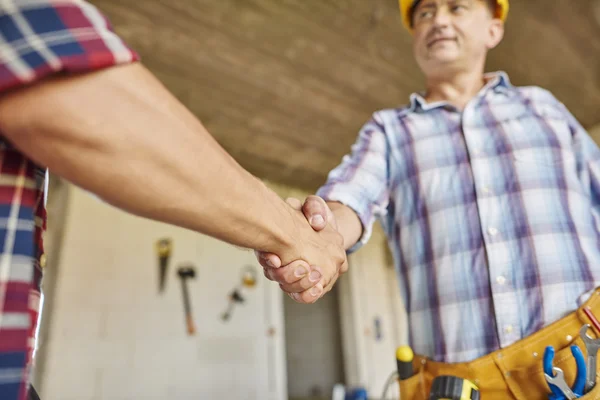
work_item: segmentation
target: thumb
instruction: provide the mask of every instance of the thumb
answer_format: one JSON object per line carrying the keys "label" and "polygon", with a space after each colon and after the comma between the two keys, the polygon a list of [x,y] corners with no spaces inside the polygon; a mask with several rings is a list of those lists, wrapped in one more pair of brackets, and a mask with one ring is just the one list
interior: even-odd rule
{"label": "thumb", "polygon": [[302,207],[302,210],[305,216],[314,230],[319,231],[325,228],[328,223],[335,223],[335,219],[327,204],[321,197],[312,195],[307,197]]}

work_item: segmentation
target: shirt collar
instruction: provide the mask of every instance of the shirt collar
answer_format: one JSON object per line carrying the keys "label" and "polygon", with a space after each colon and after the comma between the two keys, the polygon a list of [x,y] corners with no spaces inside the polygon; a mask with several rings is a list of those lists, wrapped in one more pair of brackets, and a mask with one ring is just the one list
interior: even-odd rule
{"label": "shirt collar", "polygon": [[[480,91],[476,97],[481,97],[491,90],[497,93],[508,94],[513,87],[506,72],[502,71],[493,72],[484,74],[484,78],[487,82],[485,86]],[[427,102],[424,97],[424,92],[415,92],[410,95],[410,104],[408,111],[416,112],[421,111],[428,111],[437,108],[448,106],[452,107],[446,101],[441,101],[430,103]]]}

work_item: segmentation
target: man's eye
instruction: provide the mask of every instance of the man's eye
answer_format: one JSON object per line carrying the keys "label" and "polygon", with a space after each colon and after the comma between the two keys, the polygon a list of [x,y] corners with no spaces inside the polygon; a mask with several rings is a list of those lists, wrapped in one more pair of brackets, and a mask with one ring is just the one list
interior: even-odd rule
{"label": "man's eye", "polygon": [[466,6],[462,5],[455,5],[451,7],[451,11],[454,12],[456,12],[466,10]]}
{"label": "man's eye", "polygon": [[433,14],[433,12],[431,11],[421,11],[420,13],[419,11],[418,17],[421,19],[430,18]]}

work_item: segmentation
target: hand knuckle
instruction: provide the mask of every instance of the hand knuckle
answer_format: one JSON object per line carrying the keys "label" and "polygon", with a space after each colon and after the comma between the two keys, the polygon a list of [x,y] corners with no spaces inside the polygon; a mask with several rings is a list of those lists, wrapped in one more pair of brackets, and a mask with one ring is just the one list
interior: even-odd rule
{"label": "hand knuckle", "polygon": [[284,271],[280,269],[271,269],[273,275],[278,281],[288,283],[286,277],[285,271]]}

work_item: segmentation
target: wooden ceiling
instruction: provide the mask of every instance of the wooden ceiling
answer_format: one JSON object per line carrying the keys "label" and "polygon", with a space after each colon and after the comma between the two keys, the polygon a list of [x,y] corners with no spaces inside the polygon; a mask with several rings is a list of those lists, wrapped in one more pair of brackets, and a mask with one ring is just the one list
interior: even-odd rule
{"label": "wooden ceiling", "polygon": [[[313,191],[326,180],[326,175],[348,151],[363,123],[378,109],[406,104],[410,93],[422,89],[423,78],[412,57],[410,36],[402,29],[396,0],[91,0],[108,16],[118,33],[141,54],[143,62],[188,108],[194,112],[217,139],[245,168],[259,177]],[[516,85],[540,85],[552,91],[588,129],[600,122],[600,0],[512,0],[504,42],[489,55],[488,70],[505,70]]]}

